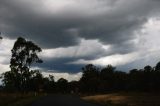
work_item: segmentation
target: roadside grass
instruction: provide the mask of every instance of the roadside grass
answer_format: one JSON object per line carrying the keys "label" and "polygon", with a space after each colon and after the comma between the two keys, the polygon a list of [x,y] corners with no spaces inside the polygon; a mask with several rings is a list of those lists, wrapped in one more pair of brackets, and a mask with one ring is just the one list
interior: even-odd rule
{"label": "roadside grass", "polygon": [[36,94],[36,95],[33,93],[22,94],[20,93],[0,93],[0,106],[28,106],[34,102],[36,100],[43,96],[45,96],[45,94]]}
{"label": "roadside grass", "polygon": [[122,92],[124,93],[114,93],[108,94],[98,95],[90,96],[82,97],[82,99],[90,102],[106,106],[160,106],[160,95],[159,93],[155,94],[157,93],[132,93],[134,92],[130,93],[128,93]]}

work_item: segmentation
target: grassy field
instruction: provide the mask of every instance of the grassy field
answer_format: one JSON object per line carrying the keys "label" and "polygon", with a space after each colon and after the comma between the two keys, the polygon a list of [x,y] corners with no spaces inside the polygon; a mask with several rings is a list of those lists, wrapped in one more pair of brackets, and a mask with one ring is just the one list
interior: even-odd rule
{"label": "grassy field", "polygon": [[0,93],[0,106],[27,106],[31,104],[32,102],[41,97],[45,95],[43,94],[36,94],[36,95],[33,93],[22,94],[18,93]]}
{"label": "grassy field", "polygon": [[81,98],[87,101],[99,104],[106,106],[160,106],[160,94],[158,93],[159,94],[143,93],[114,93],[110,94],[101,95],[89,96],[83,97]]}

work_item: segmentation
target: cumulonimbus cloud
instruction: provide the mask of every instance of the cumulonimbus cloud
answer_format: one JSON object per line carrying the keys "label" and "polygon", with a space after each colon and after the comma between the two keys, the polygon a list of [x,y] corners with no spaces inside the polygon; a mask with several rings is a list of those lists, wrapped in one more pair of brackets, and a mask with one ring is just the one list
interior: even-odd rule
{"label": "cumulonimbus cloud", "polygon": [[9,38],[14,38],[18,36],[24,36],[29,39],[33,39],[42,46],[46,48],[64,47],[73,45],[77,45],[79,42],[79,38],[90,39],[97,39],[102,42],[106,44],[121,45],[125,46],[126,42],[131,39],[134,39],[134,32],[140,29],[140,28],[147,20],[149,18],[156,14],[159,9],[160,2],[157,0],[129,0],[131,1],[125,0],[112,0],[114,1],[108,0],[71,0],[67,1],[61,0],[34,0],[36,1],[30,0],[2,0],[0,3],[0,30],[4,32],[6,36],[11,37]]}
{"label": "cumulonimbus cloud", "polygon": [[[0,0],[0,31],[4,34],[4,38],[14,39],[15,40],[18,36],[22,36],[37,43],[41,47],[44,49],[44,54],[49,54],[45,56],[42,53],[42,57],[44,57],[45,63],[41,66],[46,68],[49,67],[58,69],[65,70],[64,68],[68,68],[68,70],[78,70],[81,65],[75,66],[68,65],[65,63],[69,63],[83,59],[88,61],[100,59],[104,57],[113,56],[117,54],[120,56],[124,56],[140,50],[142,43],[139,43],[137,35],[141,35],[141,30],[143,29],[145,24],[149,22],[150,19],[159,17],[160,13],[160,1],[158,0],[66,0],[14,0]],[[157,34],[155,34],[155,39],[157,38]],[[109,47],[109,49],[104,49],[105,47]],[[82,43],[82,39],[84,40]]]}

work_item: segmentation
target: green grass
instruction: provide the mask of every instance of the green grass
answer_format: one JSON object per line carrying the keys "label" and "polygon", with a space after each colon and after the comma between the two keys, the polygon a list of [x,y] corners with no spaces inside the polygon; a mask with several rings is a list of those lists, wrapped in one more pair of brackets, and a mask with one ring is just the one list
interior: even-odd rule
{"label": "green grass", "polygon": [[31,104],[36,100],[45,95],[46,94],[39,94],[35,95],[34,93],[20,94],[22,93],[0,93],[0,106],[29,106]]}

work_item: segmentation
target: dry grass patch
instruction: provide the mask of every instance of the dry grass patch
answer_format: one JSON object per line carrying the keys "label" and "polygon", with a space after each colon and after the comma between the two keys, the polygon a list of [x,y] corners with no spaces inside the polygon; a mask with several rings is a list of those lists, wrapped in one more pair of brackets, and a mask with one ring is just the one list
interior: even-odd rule
{"label": "dry grass patch", "polygon": [[96,103],[107,106],[160,106],[160,94],[156,94],[142,93],[112,93],[114,94],[109,94],[101,95],[89,96],[83,97],[81,98],[87,101],[91,101],[90,102]]}

